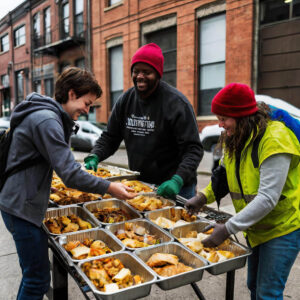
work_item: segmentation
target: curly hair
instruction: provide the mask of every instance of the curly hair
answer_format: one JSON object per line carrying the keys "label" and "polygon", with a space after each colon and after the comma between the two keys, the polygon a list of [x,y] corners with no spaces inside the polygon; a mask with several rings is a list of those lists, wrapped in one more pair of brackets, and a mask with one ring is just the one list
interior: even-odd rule
{"label": "curly hair", "polygon": [[94,94],[98,99],[102,94],[102,90],[100,86],[92,73],[86,70],[80,68],[74,67],[70,67],[65,70],[62,73],[58,78],[55,85],[55,100],[62,104],[67,103],[68,99],[68,92],[72,89],[76,95],[77,98],[89,93]]}
{"label": "curly hair", "polygon": [[269,115],[270,110],[269,106],[262,102],[257,103],[258,110],[255,114],[240,118],[236,118],[236,128],[234,134],[231,136],[227,136],[225,132],[222,133],[219,140],[219,144],[223,145],[225,151],[229,154],[229,158],[232,158],[234,154],[240,155],[252,131],[253,135],[251,142],[253,142],[256,136],[265,130],[268,122],[270,118]]}

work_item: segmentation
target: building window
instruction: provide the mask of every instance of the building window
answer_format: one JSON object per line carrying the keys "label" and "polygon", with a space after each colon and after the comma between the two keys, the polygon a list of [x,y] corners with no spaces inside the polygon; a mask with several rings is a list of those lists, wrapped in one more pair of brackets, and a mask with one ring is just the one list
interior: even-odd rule
{"label": "building window", "polygon": [[44,10],[44,28],[45,40],[45,44],[50,44],[51,42],[51,18],[50,7],[49,7]]}
{"label": "building window", "polygon": [[17,89],[16,102],[16,104],[20,103],[24,98],[24,81],[23,70],[16,72]]}
{"label": "building window", "polygon": [[82,69],[85,69],[85,59],[83,58],[79,58],[81,59],[77,59],[75,62],[75,66]]}
{"label": "building window", "polygon": [[76,0],[75,3],[75,34],[78,36],[82,36],[84,32],[83,12],[84,8],[84,1],[82,0]]}
{"label": "building window", "polygon": [[123,49],[122,45],[118,46],[117,46],[109,48],[109,55],[110,77],[110,98],[111,110],[119,97],[123,92]]}
{"label": "building window", "polygon": [[199,42],[199,84],[198,107],[198,115],[211,115],[211,102],[214,96],[225,84],[225,60],[226,38],[226,19],[225,14],[219,15],[199,20],[199,35],[200,33]]}
{"label": "building window", "polygon": [[173,27],[166,28],[162,30],[152,32],[145,35],[145,40],[147,44],[153,42],[159,45],[162,50],[164,58],[164,65],[163,80],[176,88],[176,70],[177,62],[176,64],[177,56],[177,31],[176,26],[171,26]]}
{"label": "building window", "polygon": [[34,48],[38,48],[39,47],[43,45],[40,42],[40,15],[41,14],[37,13],[33,16],[33,38]]}
{"label": "building window", "polygon": [[120,2],[122,1],[120,0],[108,0],[108,6],[111,6]]}
{"label": "building window", "polygon": [[42,93],[41,88],[41,80],[35,80],[34,83],[34,91],[40,94]]}
{"label": "building window", "polygon": [[265,24],[286,20],[300,16],[300,1],[298,0],[294,1],[272,0],[265,0],[260,2],[260,24]]}
{"label": "building window", "polygon": [[65,38],[69,36],[69,3],[67,2],[62,5],[62,15],[61,13],[62,19],[62,25],[61,29],[62,33],[62,38]]}
{"label": "building window", "polygon": [[49,78],[44,80],[45,91],[45,95],[50,96],[48,97],[53,97],[53,78]]}
{"label": "building window", "polygon": [[2,100],[3,98],[2,107],[2,116],[9,116],[11,112],[11,101],[10,97],[9,80],[9,75],[6,74],[1,76],[1,84],[4,88],[2,90]]}
{"label": "building window", "polygon": [[18,28],[14,31],[14,45],[15,47],[18,46],[25,44],[25,27],[24,25]]}
{"label": "building window", "polygon": [[7,33],[6,35],[2,36],[1,39],[1,47],[0,51],[3,52],[5,52],[9,50],[9,37]]}

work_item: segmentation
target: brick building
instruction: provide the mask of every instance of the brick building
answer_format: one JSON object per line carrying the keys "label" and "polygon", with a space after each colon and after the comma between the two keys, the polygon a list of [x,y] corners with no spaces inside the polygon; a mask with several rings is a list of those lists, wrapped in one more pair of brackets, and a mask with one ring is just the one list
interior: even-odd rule
{"label": "brick building", "polygon": [[10,109],[29,92],[36,91],[53,96],[53,86],[58,75],[67,65],[75,65],[93,70],[104,92],[100,101],[101,106],[91,112],[88,118],[106,123],[112,108],[120,93],[132,86],[130,75],[130,60],[136,49],[147,42],[155,42],[162,48],[165,58],[163,79],[177,88],[186,95],[193,106],[199,122],[199,128],[216,120],[210,113],[210,102],[216,92],[226,84],[235,81],[248,84],[257,92],[281,98],[299,107],[300,81],[300,6],[299,1],[267,0],[214,1],[209,0],[47,0],[31,0],[23,3],[0,21],[0,65],[1,87],[0,97],[2,115],[9,114]]}
{"label": "brick building", "polygon": [[[29,1],[25,1],[3,18],[0,22],[0,65],[1,87],[0,99],[1,103],[1,115],[9,115],[14,106],[24,99],[28,93],[35,91],[52,97],[54,93],[54,86],[56,78],[61,71],[68,66],[74,66],[90,69],[91,56],[90,45],[90,0],[76,0],[70,1],[50,0],[33,0]],[[91,118],[95,115],[92,113]]]}
{"label": "brick building", "polygon": [[[193,106],[198,118],[200,130],[202,126],[216,121],[210,112],[211,99],[220,88],[231,82],[241,82],[250,85],[256,92],[282,98],[300,107],[300,67],[298,57],[300,53],[299,4],[288,1],[271,0],[261,1],[246,0],[236,1],[205,1],[184,0],[180,1],[166,0],[113,0],[109,1],[93,1],[92,20],[93,58],[93,70],[104,88],[103,104],[98,116],[99,120],[107,120],[113,104],[121,93],[132,85],[130,74],[130,59],[138,47],[149,42],[155,42],[161,46],[165,59],[163,79],[176,87],[185,94]],[[287,77],[283,78],[283,72]]]}

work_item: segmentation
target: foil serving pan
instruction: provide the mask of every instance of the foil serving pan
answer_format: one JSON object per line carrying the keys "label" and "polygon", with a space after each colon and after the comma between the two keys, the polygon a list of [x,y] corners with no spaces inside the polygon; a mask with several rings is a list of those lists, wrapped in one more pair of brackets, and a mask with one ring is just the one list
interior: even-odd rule
{"label": "foil serving pan", "polygon": [[116,180],[127,179],[137,179],[140,174],[140,172],[134,171],[116,166],[101,163],[97,166],[106,169],[112,173],[112,176],[106,177],[103,179],[111,180],[109,179],[116,178]]}
{"label": "foil serving pan", "polygon": [[98,201],[102,199],[100,195],[97,199],[83,202],[72,203],[63,205],[64,204],[59,204],[56,202],[50,199],[49,198],[49,203],[48,207],[65,207],[71,205],[77,205],[81,206],[85,203],[96,201]]}
{"label": "foil serving pan", "polygon": [[125,267],[129,269],[133,275],[139,275],[143,278],[144,282],[138,285],[132,286],[127,288],[121,289],[118,292],[112,293],[103,292],[98,290],[92,282],[83,271],[81,267],[83,263],[94,260],[94,258],[89,259],[79,263],[75,267],[80,276],[84,279],[98,299],[105,300],[127,300],[140,298],[145,297],[149,295],[151,290],[151,285],[156,282],[156,277],[152,270],[146,266],[136,257],[132,254],[128,252],[120,252],[118,253],[105,255],[101,258],[113,257],[118,259],[122,262]]}
{"label": "foil serving pan", "polygon": [[[93,214],[93,210],[99,209],[108,208],[112,207],[121,209],[123,210],[131,216],[130,220],[142,218],[142,215],[125,202],[121,200],[113,198],[109,199],[104,199],[100,201],[95,201],[83,204],[83,208],[89,216],[93,219],[96,224],[106,226],[106,225],[110,225],[113,223],[108,223],[102,222],[96,218],[97,217]],[[112,224],[116,224],[125,222],[127,221],[121,221],[123,222],[118,222]]]}
{"label": "foil serving pan", "polygon": [[[176,202],[174,200],[168,199],[156,194],[155,192],[150,192],[148,193],[144,193],[141,195],[145,196],[154,197],[162,201],[164,206],[163,208],[160,209],[166,208],[168,207],[172,207],[176,206]],[[128,204],[138,211],[143,214],[144,213],[148,212],[150,210],[145,210],[143,211],[136,208],[129,203]],[[153,211],[155,211],[154,209]]]}
{"label": "foil serving pan", "polygon": [[[106,229],[108,230],[123,244],[115,235],[116,232],[120,229],[125,229],[125,223],[132,223],[145,228],[148,234],[153,235],[160,239],[160,244],[172,242],[174,240],[172,236],[167,232],[163,230],[158,226],[157,225],[152,223],[147,220],[143,219],[138,219],[136,220],[130,221],[119,224],[115,224],[107,226]],[[139,248],[133,248],[125,246],[128,250],[134,251],[135,250]],[[148,248],[156,246],[157,245],[151,245],[153,246],[144,247],[147,248],[148,250]]]}
{"label": "foil serving pan", "polygon": [[[117,252],[124,251],[125,247],[119,240],[108,231],[100,228],[94,228],[96,229],[91,229],[87,231],[81,232],[77,232],[71,233],[67,235],[61,235],[58,239],[58,248],[62,254],[66,259],[71,266],[74,263],[78,263],[87,259],[74,259],[70,253],[64,248],[64,245],[71,241],[78,241],[83,242],[86,238],[96,240],[100,240],[104,242],[108,248],[110,248],[113,252],[113,253]],[[95,256],[92,258],[98,258],[102,256]]]}
{"label": "foil serving pan", "polygon": [[[43,222],[42,225],[47,234],[51,235],[52,236],[59,236],[63,234],[66,235],[71,234],[69,233],[55,234],[50,232],[44,223],[45,220],[49,218],[53,218],[63,216],[69,216],[73,214],[88,222],[92,225],[93,228],[98,227],[99,227],[99,225],[82,207],[75,205],[71,205],[61,208],[51,208],[46,211],[45,217]],[[87,231],[85,230],[80,230],[76,232],[83,231]]]}
{"label": "foil serving pan", "polygon": [[134,251],[134,254],[140,258],[145,264],[152,255],[156,253],[163,253],[174,254],[179,258],[179,262],[184,264],[193,268],[193,270],[175,275],[168,277],[163,277],[157,274],[153,271],[157,275],[158,279],[156,283],[160,288],[164,290],[168,290],[180,287],[193,282],[196,282],[202,279],[204,269],[207,268],[208,264],[207,261],[197,255],[185,247],[178,243],[172,242],[171,243],[163,244],[155,246],[155,247],[139,249]]}
{"label": "foil serving pan", "polygon": [[[224,250],[233,252],[235,255],[235,257],[222,262],[212,263],[207,261],[211,266],[206,270],[213,275],[217,275],[234,270],[244,267],[248,256],[252,253],[251,249],[245,246],[230,239],[231,241],[230,245],[219,248],[219,250]],[[170,230],[170,234],[177,240],[184,237],[191,231],[203,232],[204,227],[212,223],[208,222],[203,222],[202,220],[189,224],[177,227]],[[198,254],[194,252],[194,254],[204,259],[203,257]],[[187,247],[183,245],[185,247],[192,251]]]}
{"label": "foil serving pan", "polygon": [[[172,217],[174,217],[179,220],[180,219],[181,211],[186,209],[177,206],[175,207],[165,208],[158,210],[147,212],[145,214],[145,218],[155,224],[153,220],[156,220],[159,216],[169,219],[170,221]],[[200,217],[196,216],[196,220],[199,220],[199,218]],[[167,229],[169,228],[164,228]]]}

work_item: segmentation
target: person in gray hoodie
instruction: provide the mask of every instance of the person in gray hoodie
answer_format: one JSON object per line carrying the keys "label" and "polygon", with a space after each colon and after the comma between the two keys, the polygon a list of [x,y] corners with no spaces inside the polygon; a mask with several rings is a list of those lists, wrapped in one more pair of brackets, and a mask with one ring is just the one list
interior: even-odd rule
{"label": "person in gray hoodie", "polygon": [[82,169],[80,164],[76,162],[69,146],[69,139],[75,127],[75,122],[82,113],[88,113],[90,106],[102,95],[102,90],[92,74],[87,71],[73,67],[64,71],[58,78],[55,88],[55,100],[51,98],[34,93],[30,94],[26,99],[16,106],[11,117],[11,125],[22,120],[14,131],[7,162],[6,172],[26,161],[40,157],[39,162],[8,177],[0,193],[0,209],[4,222],[14,239],[23,276],[20,284],[17,300],[34,300],[43,299],[43,295],[48,291],[50,284],[50,271],[47,236],[41,226],[48,206],[53,169],[62,180],[66,186],[86,192],[101,194],[108,193],[120,199],[126,199],[135,197],[132,189],[120,183],[110,182],[101,178],[91,175]]}

